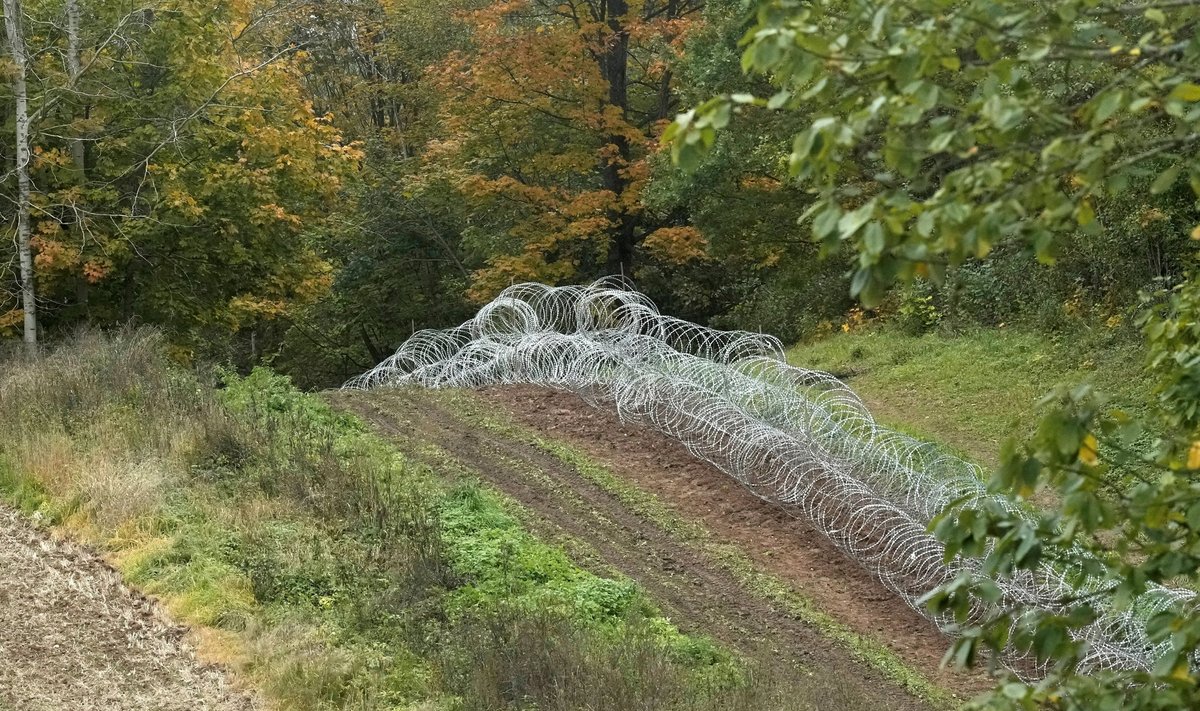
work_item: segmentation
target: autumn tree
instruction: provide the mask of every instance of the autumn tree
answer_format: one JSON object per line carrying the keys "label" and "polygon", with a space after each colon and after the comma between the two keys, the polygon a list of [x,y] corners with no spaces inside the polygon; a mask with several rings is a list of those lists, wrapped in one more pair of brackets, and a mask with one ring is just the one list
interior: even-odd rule
{"label": "autumn tree", "polygon": [[440,130],[438,117],[443,96],[430,71],[452,52],[469,47],[467,27],[456,19],[456,13],[485,5],[488,0],[450,0],[433,4],[422,0],[348,0],[336,3],[309,1],[295,3],[279,24],[291,42],[303,46],[307,57],[303,82],[319,113],[329,113],[338,131],[362,148],[362,169],[348,182],[334,217],[322,224],[316,237],[321,256],[334,267],[331,289],[318,301],[276,323],[285,328],[283,348],[273,362],[305,385],[336,385],[389,355],[414,330],[464,320],[472,310],[465,297],[471,270],[461,240],[465,213],[462,199],[447,181],[420,175],[426,145]]}
{"label": "autumn tree", "polygon": [[223,337],[279,315],[295,303],[311,299],[328,287],[329,268],[308,242],[308,230],[323,221],[358,153],[346,147],[327,117],[315,113],[300,84],[304,55],[266,31],[277,4],[247,1],[214,5],[188,0],[167,0],[145,3],[34,0],[25,4],[28,47],[33,47],[30,92],[39,107],[31,119],[31,243],[43,312],[51,328],[82,320],[101,324],[136,319],[164,325],[182,344]]}
{"label": "autumn tree", "polygon": [[653,151],[664,121],[674,114],[676,99],[671,65],[702,4],[697,0],[504,0],[462,16],[472,31],[472,49],[453,55],[439,67],[440,86],[446,95],[442,115],[444,134],[429,151],[429,174],[449,177],[470,205],[471,225],[465,237],[468,247],[487,264],[474,274],[473,296],[484,299],[513,280],[535,279],[556,282],[586,279],[602,273],[634,274],[636,250],[659,247],[670,254],[687,256],[703,248],[698,233],[684,225],[657,225],[640,203]]}

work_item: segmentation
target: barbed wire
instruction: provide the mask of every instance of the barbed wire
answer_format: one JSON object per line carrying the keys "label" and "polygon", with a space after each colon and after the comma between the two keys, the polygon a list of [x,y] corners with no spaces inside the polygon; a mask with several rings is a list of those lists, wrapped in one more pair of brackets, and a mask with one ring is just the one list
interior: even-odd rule
{"label": "barbed wire", "polygon": [[[964,573],[981,576],[980,560],[958,556],[946,563],[944,546],[928,532],[930,522],[953,504],[971,508],[1001,506],[1033,523],[1033,516],[985,490],[982,469],[934,446],[878,425],[855,392],[830,374],[787,365],[781,341],[769,335],[739,331],[719,331],[661,314],[648,298],[610,279],[584,286],[553,287],[533,283],[513,285],[458,328],[417,331],[391,358],[345,384],[350,390],[381,387],[474,388],[499,385],[532,384],[576,393],[591,405],[613,407],[623,421],[655,429],[681,442],[693,455],[718,467],[758,497],[808,521],[906,603],[951,634],[957,627],[950,619],[933,616],[919,600],[928,592]],[[1153,586],[1130,604],[1120,606],[1108,591],[1114,581],[1085,573],[1089,554],[1075,547],[1066,558],[993,580],[1003,595],[996,601],[975,600],[971,619],[977,621],[996,609],[1068,612],[1073,601],[1088,597],[1098,619],[1074,633],[1087,644],[1081,670],[1148,670],[1170,645],[1149,640],[1147,620],[1175,603],[1195,601],[1194,591]],[[1040,676],[1046,669],[1013,648],[1003,656],[1023,677]]]}

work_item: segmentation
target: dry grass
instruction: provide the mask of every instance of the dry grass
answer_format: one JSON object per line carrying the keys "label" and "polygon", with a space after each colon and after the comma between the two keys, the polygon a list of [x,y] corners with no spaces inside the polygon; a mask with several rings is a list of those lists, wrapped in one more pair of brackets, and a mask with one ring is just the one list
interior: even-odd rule
{"label": "dry grass", "polygon": [[228,434],[228,416],[211,397],[198,388],[196,378],[167,366],[159,336],[148,329],[126,329],[110,335],[83,331],[68,345],[35,362],[22,359],[9,360],[0,379],[0,461],[38,484],[59,507],[58,516],[100,537],[158,509],[167,490],[186,478],[197,453]]}
{"label": "dry grass", "polygon": [[166,461],[153,456],[140,460],[129,460],[122,457],[92,452],[84,462],[77,479],[77,486],[91,520],[103,530],[112,531],[126,522],[139,519],[156,511],[163,501],[171,475]]}
{"label": "dry grass", "polygon": [[[109,336],[87,333],[35,363],[15,359],[0,371],[0,484],[9,497],[59,522],[66,522],[111,551],[112,559],[132,582],[165,599],[174,615],[204,629],[213,654],[260,684],[281,709],[455,708],[464,711],[590,710],[597,711],[854,711],[865,707],[834,680],[733,656],[707,641],[682,635],[638,592],[625,613],[580,613],[569,601],[602,596],[626,584],[597,579],[524,531],[493,497],[475,484],[447,488],[434,474],[267,372],[231,380],[220,395],[194,374],[167,364],[158,336],[132,328]],[[508,553],[500,559],[489,554],[497,545]],[[577,609],[608,609],[598,603]]]}

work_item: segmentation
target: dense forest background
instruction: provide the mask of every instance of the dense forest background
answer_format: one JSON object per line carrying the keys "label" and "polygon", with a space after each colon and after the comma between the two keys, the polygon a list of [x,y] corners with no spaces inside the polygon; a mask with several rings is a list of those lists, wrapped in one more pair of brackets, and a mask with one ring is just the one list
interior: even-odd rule
{"label": "dense forest background", "polygon": [[[28,229],[41,337],[52,339],[83,324],[147,323],[166,331],[180,358],[271,364],[311,387],[334,384],[384,358],[415,329],[456,323],[513,281],[586,282],[603,275],[626,275],[670,313],[713,326],[765,330],[792,342],[842,328],[864,318],[891,320],[912,331],[1023,323],[1040,329],[1121,328],[1132,321],[1140,292],[1179,279],[1190,265],[1195,207],[1186,183],[1149,195],[1094,204],[1095,218],[1039,255],[1023,239],[996,238],[984,260],[965,254],[936,282],[917,278],[864,314],[850,297],[854,252],[847,246],[815,242],[801,219],[819,198],[790,177],[789,157],[802,115],[746,105],[736,131],[722,132],[706,155],[685,171],[673,164],[660,138],[677,114],[713,96],[741,92],[771,95],[768,77],[744,74],[740,44],[755,5],[748,0],[309,0],[149,0],[25,0],[21,28],[29,110]],[[18,338],[23,331],[18,207],[22,202],[14,104],[18,71],[10,30],[0,108],[4,203],[10,237],[0,244],[0,336]],[[1104,75],[1078,75],[1068,83],[1079,93],[1103,84]],[[871,158],[861,157],[858,171],[868,180]],[[1042,76],[1048,93],[1063,79]]]}

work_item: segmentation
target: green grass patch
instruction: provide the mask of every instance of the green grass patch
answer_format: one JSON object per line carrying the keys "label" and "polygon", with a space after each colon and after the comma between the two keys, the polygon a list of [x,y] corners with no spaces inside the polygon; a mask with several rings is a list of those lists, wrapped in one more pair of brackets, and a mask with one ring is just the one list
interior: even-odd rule
{"label": "green grass patch", "polygon": [[844,380],[858,394],[881,424],[939,444],[986,466],[996,465],[1002,443],[1010,437],[1031,435],[1038,421],[1037,402],[1057,385],[1087,382],[1129,411],[1143,410],[1150,396],[1150,385],[1141,373],[1145,347],[1123,335],[1099,333],[1089,337],[1051,336],[1012,329],[982,329],[955,335],[932,333],[915,337],[891,328],[877,328],[834,335],[818,342],[796,346],[788,351],[788,360],[795,366],[831,372]]}
{"label": "green grass patch", "polygon": [[[282,709],[390,709],[503,710],[592,708],[597,710],[822,709],[830,684],[802,688],[751,673],[748,663],[704,638],[681,634],[632,581],[585,572],[561,551],[529,534],[510,504],[483,486],[420,464],[428,444],[410,453],[375,435],[354,418],[334,411],[319,397],[300,393],[285,379],[261,369],[247,377],[198,375],[169,365],[157,338],[146,331],[127,331],[111,337],[88,334],[40,361],[6,363],[0,373],[0,495],[102,548],[131,582],[161,597],[180,619],[208,630],[203,638],[220,641],[216,654],[254,682]],[[839,707],[860,708],[852,698]]]}

